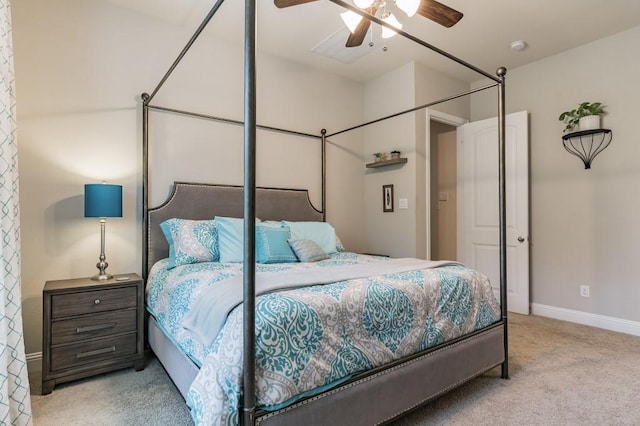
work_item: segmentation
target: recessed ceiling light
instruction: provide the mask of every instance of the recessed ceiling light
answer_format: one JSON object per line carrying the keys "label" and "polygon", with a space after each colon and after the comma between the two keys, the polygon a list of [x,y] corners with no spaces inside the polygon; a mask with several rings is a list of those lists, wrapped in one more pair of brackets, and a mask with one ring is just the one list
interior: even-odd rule
{"label": "recessed ceiling light", "polygon": [[527,48],[527,44],[525,41],[521,40],[517,40],[510,43],[510,48],[515,51],[521,51]]}

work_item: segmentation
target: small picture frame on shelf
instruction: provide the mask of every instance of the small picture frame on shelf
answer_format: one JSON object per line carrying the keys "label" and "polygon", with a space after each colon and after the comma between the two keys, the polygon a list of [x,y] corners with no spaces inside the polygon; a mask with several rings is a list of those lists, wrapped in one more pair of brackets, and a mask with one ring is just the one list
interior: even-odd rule
{"label": "small picture frame on shelf", "polygon": [[383,185],[383,212],[394,212],[394,187],[392,183],[388,185]]}

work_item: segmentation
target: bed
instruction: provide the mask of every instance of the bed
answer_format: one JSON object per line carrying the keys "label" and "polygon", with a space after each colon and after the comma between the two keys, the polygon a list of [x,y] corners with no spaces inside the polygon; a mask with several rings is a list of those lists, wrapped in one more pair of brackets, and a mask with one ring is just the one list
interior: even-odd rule
{"label": "bed", "polygon": [[[327,273],[338,283],[284,291],[285,297],[275,300],[276,292],[257,299],[258,348],[258,404],[269,409],[257,410],[256,424],[374,424],[394,418],[413,407],[504,362],[503,331],[500,309],[487,278],[458,264],[419,262],[397,265],[393,259],[347,252],[339,247],[339,238],[334,252],[328,259],[312,262],[258,263],[257,274],[272,273],[282,279],[285,270],[303,268],[306,276],[316,265]],[[149,241],[147,307],[150,313],[148,337],[151,348],[170,374],[191,409],[197,424],[233,424],[238,422],[240,397],[242,315],[239,309],[233,310],[216,340],[201,338],[184,326],[191,307],[204,300],[209,288],[219,286],[242,273],[242,263],[200,261],[196,255],[169,268],[169,243],[160,225],[177,220],[209,225],[214,217],[241,217],[243,187],[176,182],[168,202],[148,211]],[[321,223],[322,215],[310,204],[306,191],[258,188],[256,195],[256,214],[260,221],[282,230],[282,224]],[[366,280],[339,274],[340,265],[367,265]],[[322,352],[314,338],[319,334],[330,344],[339,345],[335,352]],[[419,300],[409,302],[396,286],[409,287],[409,293],[419,290]],[[290,306],[282,312],[295,312],[295,319],[274,315],[275,307]],[[364,310],[365,300],[354,297],[368,291],[366,300],[376,309]],[[171,233],[176,244],[181,231],[193,233],[193,226]],[[182,252],[198,252],[189,241],[182,245]],[[351,331],[337,336],[328,333],[338,328]],[[295,354],[309,352],[301,362],[288,346],[295,347]],[[347,360],[350,365],[335,367],[337,360]],[[295,345],[283,344],[288,339],[299,339]],[[370,323],[365,333],[360,328],[365,322]],[[335,408],[329,412],[322,410],[328,404]],[[293,333],[285,335],[276,333],[285,329]],[[314,414],[315,410],[324,411],[321,417]]]}
{"label": "bed", "polygon": [[[153,105],[151,100],[223,2],[218,1],[152,94],[143,94],[143,274],[147,280],[148,332],[149,345],[189,404],[197,424],[324,425],[334,424],[367,425],[386,423],[491,369],[500,365],[503,379],[508,378],[508,343],[507,336],[504,147],[504,68],[499,68],[497,77],[477,69],[450,55],[445,55],[493,80],[495,84],[471,91],[466,94],[498,86],[500,241],[500,301],[494,299],[486,277],[461,265],[412,265],[413,269],[392,265],[401,269],[376,269],[378,264],[394,262],[384,258],[345,252],[336,248],[329,258],[314,263],[322,267],[371,264],[373,274],[339,276],[336,282],[326,279],[318,286],[284,289],[256,296],[256,290],[267,273],[287,275],[286,269],[306,268],[306,262],[278,263],[276,267],[258,262],[259,231],[262,222],[270,222],[275,228],[292,230],[299,223],[326,223],[326,169],[325,146],[327,138],[367,125],[371,122],[330,134],[313,135],[260,126],[255,121],[255,2],[246,2],[245,83],[245,120],[241,122]],[[353,284],[359,293],[375,294],[374,285],[388,290],[392,281],[430,299],[434,307],[440,299],[432,294],[443,294],[444,282],[455,282],[453,293],[464,293],[465,315],[452,309],[443,320],[444,328],[428,323],[409,350],[396,341],[388,340],[390,334],[402,335],[402,320],[380,332],[388,334],[374,345],[370,327],[358,343],[367,365],[344,370],[342,376],[320,373],[316,363],[289,368],[293,356],[265,357],[263,333],[265,301],[282,294],[289,300],[333,298],[339,300]],[[167,201],[158,207],[149,207],[149,113],[154,110],[194,116],[243,126],[245,131],[245,173],[243,186],[176,182]],[[322,207],[318,210],[313,207],[305,190],[255,187],[255,146],[257,128],[317,138],[322,146]],[[234,262],[199,261],[167,267],[172,258],[166,236],[167,221],[215,222],[214,218],[242,220],[235,228],[243,231],[242,252]],[[241,303],[230,310],[223,329],[211,336],[204,336],[202,321],[193,319],[191,308],[171,301],[173,296],[197,304],[214,284],[229,284],[235,279],[235,287],[242,285]],[[234,355],[234,363],[220,368],[221,348],[233,341],[237,345],[227,349]],[[409,305],[414,310],[430,303],[409,301],[404,310],[387,312],[389,319],[405,315]],[[286,367],[306,375],[305,380],[275,374]],[[374,121],[407,113],[461,96],[455,95]],[[270,378],[281,384],[278,397],[267,396]],[[304,310],[305,325],[319,311]],[[429,48],[433,47],[403,32],[397,32]],[[437,315],[432,311],[422,316],[433,323]],[[220,369],[233,370],[231,376],[217,376]],[[342,360],[355,358],[353,348],[348,357],[323,357]],[[322,376],[320,382],[307,382],[309,376]],[[348,9],[354,8],[339,0],[330,0]],[[349,323],[336,322],[339,329],[346,330]],[[195,278],[193,268],[207,277]],[[264,368],[266,363],[274,364],[274,371]],[[196,282],[205,283],[206,291],[196,286]],[[388,293],[402,298],[395,288]],[[363,306],[363,301],[353,301],[352,306]],[[370,15],[369,19],[381,25],[386,25]],[[432,281],[437,293],[427,289]],[[385,317],[379,313],[368,316]]]}

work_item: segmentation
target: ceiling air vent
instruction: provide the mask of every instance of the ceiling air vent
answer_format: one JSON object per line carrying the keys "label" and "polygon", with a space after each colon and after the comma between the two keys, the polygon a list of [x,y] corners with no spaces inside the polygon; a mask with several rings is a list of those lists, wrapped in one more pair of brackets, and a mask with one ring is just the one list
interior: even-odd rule
{"label": "ceiling air vent", "polygon": [[[349,35],[349,31],[346,27],[342,27],[317,45],[311,49],[311,51],[323,56],[327,57],[346,64],[352,63],[364,56],[372,52],[376,47],[382,45],[381,38],[379,31],[374,31],[373,41],[371,35],[371,28],[364,41],[359,47],[346,47],[345,43]],[[374,45],[371,46],[371,41]]]}

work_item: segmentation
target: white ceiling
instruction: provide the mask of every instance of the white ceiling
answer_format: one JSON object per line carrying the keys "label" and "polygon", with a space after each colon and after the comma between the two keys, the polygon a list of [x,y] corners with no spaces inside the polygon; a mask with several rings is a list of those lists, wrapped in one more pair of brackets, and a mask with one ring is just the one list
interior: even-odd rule
{"label": "white ceiling", "polygon": [[[445,4],[464,13],[462,20],[452,28],[446,28],[417,15],[409,19],[399,11],[396,15],[404,25],[403,30],[491,74],[500,66],[514,68],[624,30],[640,25],[640,0],[439,0]],[[481,79],[479,75],[401,36],[386,40],[387,52],[383,51],[380,41],[372,48],[368,47],[368,37],[362,48],[372,51],[349,65],[314,53],[312,49],[337,31],[346,31],[338,14],[344,10],[327,0],[318,1],[284,9],[277,9],[271,0],[258,0],[258,48],[284,58],[337,73],[359,81],[366,81],[413,60],[470,82]],[[215,0],[104,0],[169,22],[195,30],[214,4]],[[226,0],[205,31],[241,45],[243,37],[244,2],[240,0]],[[520,52],[510,51],[509,44],[515,40],[526,40],[528,48]],[[374,29],[379,31],[379,26],[373,24]]]}

